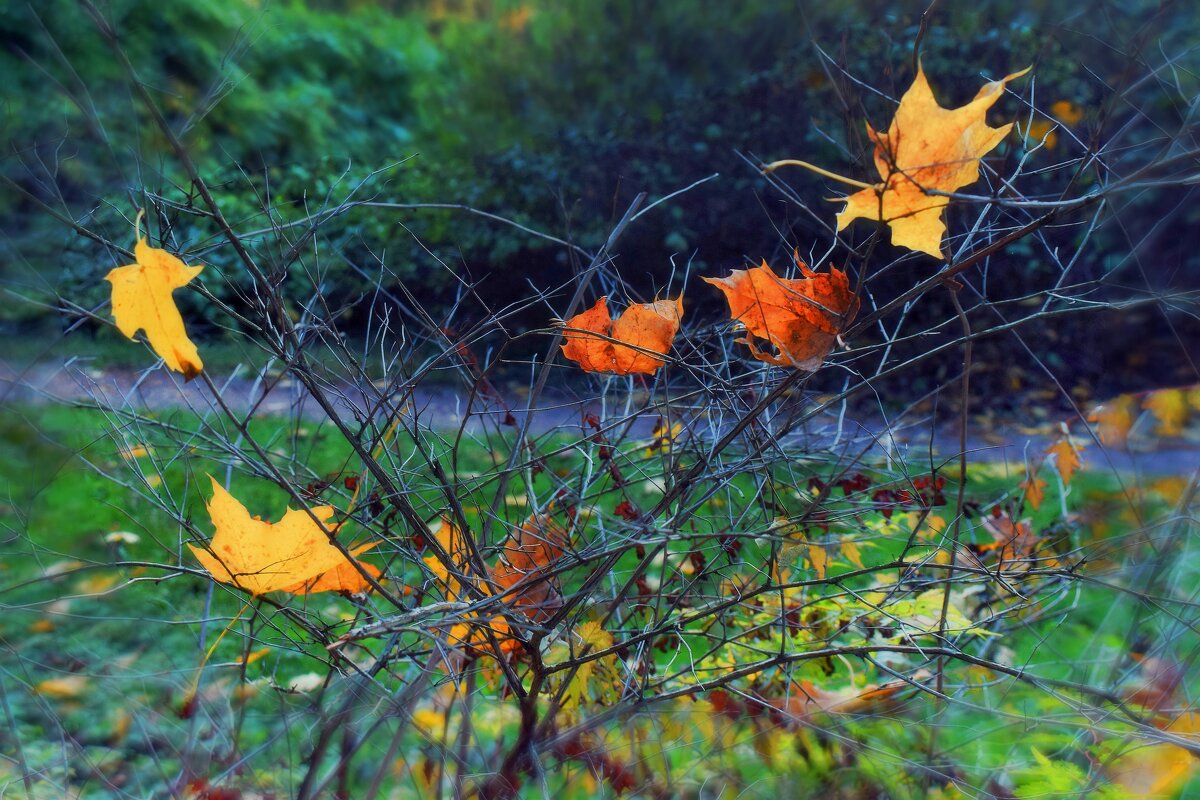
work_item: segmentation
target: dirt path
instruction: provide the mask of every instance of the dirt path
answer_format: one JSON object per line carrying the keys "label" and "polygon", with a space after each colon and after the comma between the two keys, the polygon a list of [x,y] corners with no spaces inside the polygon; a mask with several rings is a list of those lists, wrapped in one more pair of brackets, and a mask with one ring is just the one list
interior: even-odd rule
{"label": "dirt path", "polygon": [[[186,382],[165,370],[99,370],[89,366],[40,364],[18,372],[0,360],[0,405],[61,402],[82,402],[117,408],[159,409],[189,409],[200,414],[219,412],[219,407],[201,381]],[[905,426],[887,425],[880,419],[849,421],[832,415],[817,419],[789,436],[786,445],[804,452],[834,451],[852,456],[870,447],[870,455],[928,461],[931,450],[937,463],[957,457],[959,446],[957,431],[951,423],[936,427],[931,438],[929,421],[921,419]],[[467,393],[447,387],[419,388],[409,400],[422,426],[435,430],[456,430],[464,425],[468,432],[499,424],[517,430],[525,421],[525,400],[516,396],[470,402]],[[1188,475],[1200,467],[1200,440],[1184,439],[1166,443],[1134,437],[1125,449],[1087,447],[1085,464],[1091,468],[1159,474]],[[326,419],[324,411],[302,386],[287,377],[277,381],[264,396],[262,383],[246,378],[213,376],[225,403],[237,413],[298,416],[316,422]],[[1052,426],[1032,426],[1029,421],[1010,419],[973,427],[966,446],[972,460],[1007,463],[1019,470],[1027,458],[1036,458],[1053,439]],[[582,433],[585,414],[600,414],[599,406],[558,386],[549,390],[537,408],[530,428],[536,435],[556,431]],[[330,389],[337,410],[348,420],[355,420],[367,405],[362,390],[343,384]],[[659,416],[647,412],[634,421],[629,435],[650,439]],[[718,436],[722,430],[717,425],[697,433]]]}

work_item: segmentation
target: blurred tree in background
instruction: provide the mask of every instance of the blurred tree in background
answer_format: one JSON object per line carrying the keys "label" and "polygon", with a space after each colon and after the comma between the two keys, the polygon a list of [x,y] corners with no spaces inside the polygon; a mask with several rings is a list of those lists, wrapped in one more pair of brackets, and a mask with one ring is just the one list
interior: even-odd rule
{"label": "blurred tree in background", "polygon": [[[704,1],[687,3],[430,0],[426,2],[260,2],[256,0],[114,0],[104,6],[138,75],[167,114],[236,227],[286,224],[338,204],[370,176],[355,198],[404,204],[451,203],[468,205],[592,248],[639,191],[658,198],[717,172],[720,177],[649,213],[627,239],[622,270],[632,295],[649,298],[684,268],[718,270],[814,247],[824,224],[771,190],[755,165],[799,152],[850,174],[870,174],[864,121],[884,121],[911,74],[911,48],[926,4],[862,0],[833,4]],[[94,242],[67,238],[45,205],[119,242],[129,239],[131,208],[158,208],[153,230],[223,272],[237,272],[227,251],[210,250],[212,231],[182,171],[88,19],[68,0],[0,8],[0,69],[10,79],[0,117],[5,142],[0,197],[5,284],[52,307],[60,294],[94,306],[104,296],[100,278],[111,265]],[[1057,102],[1081,112],[1032,156],[1047,197],[1088,176],[1087,169],[1055,169],[1103,132],[1125,129],[1125,140],[1150,141],[1194,113],[1169,99],[1195,89],[1195,61],[1157,73],[1170,92],[1143,81],[1137,106],[1120,104],[1122,88],[1145,73],[1132,67],[1146,48],[1181,54],[1199,42],[1190,5],[1136,0],[1088,4],[991,0],[939,9],[925,34],[925,68],[947,105],[967,99],[980,79],[1035,65],[1027,106],[1006,97],[996,115],[1027,125]],[[321,226],[319,245],[333,302],[359,297],[382,267],[428,308],[444,307],[460,289],[445,264],[470,276],[497,306],[561,286],[572,273],[571,251],[510,226],[454,210],[356,208]],[[1197,273],[1197,210],[1179,207],[1166,237],[1161,199],[1149,191],[1121,208],[1122,222],[1096,231],[1095,260],[1078,266],[1080,279],[1108,273],[1162,292],[1183,272]],[[1115,352],[1071,346],[1088,333],[1065,324],[1042,346],[1076,381],[1115,391],[1172,366],[1143,362],[1113,371]],[[988,275],[991,290],[1012,285],[1013,297],[1045,266],[1030,255]],[[835,183],[787,176],[814,208],[843,192]],[[1142,336],[1183,336],[1154,311],[1123,322]],[[1155,267],[1122,277],[1149,241],[1130,242],[1125,230],[1152,231]],[[39,323],[35,306],[5,303],[4,322],[19,333]],[[1009,139],[999,155],[1019,159],[1045,132]],[[951,214],[951,230],[969,228],[972,211],[966,205]],[[544,324],[546,308],[531,311],[530,327]],[[700,289],[694,302],[716,305],[718,298]],[[946,311],[934,305],[920,311],[940,319]]]}

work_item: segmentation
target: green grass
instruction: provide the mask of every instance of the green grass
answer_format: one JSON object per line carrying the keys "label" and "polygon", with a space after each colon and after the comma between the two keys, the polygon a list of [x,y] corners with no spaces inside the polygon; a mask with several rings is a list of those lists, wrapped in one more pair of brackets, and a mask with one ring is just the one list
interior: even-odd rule
{"label": "green grass", "polygon": [[[223,479],[231,459],[205,440],[182,432],[205,429],[183,411],[158,414],[159,430],[90,410],[55,407],[8,409],[0,437],[0,472],[9,493],[0,507],[0,663],[12,722],[0,730],[0,751],[17,754],[40,776],[34,796],[63,797],[68,783],[84,796],[154,796],[177,777],[223,783],[240,755],[255,754],[236,780],[289,796],[318,713],[313,694],[288,692],[289,682],[310,672],[322,673],[322,650],[273,615],[245,609],[243,598],[206,580],[182,546],[194,536],[148,498],[151,494],[207,535],[207,472]],[[1069,766],[1100,747],[1084,736],[1089,720],[1028,686],[955,666],[951,680],[967,703],[946,705],[915,696],[893,715],[841,718],[828,735],[763,729],[750,720],[733,727],[742,742],[705,766],[752,786],[766,775],[815,792],[863,780],[895,797],[920,797],[926,789],[895,768],[896,758],[923,759],[934,731],[936,752],[978,783],[1004,771],[1031,786],[1079,790]],[[1004,625],[988,655],[1016,665],[1032,665],[1041,676],[1098,683],[1142,641],[1181,635],[1177,622],[1102,584],[1075,583],[1050,592]],[[1144,539],[1131,531],[1167,517],[1171,503],[1167,487],[1119,480],[1136,491],[1134,505],[1124,501],[1117,475],[1079,473],[1065,498],[1053,482],[1031,524],[1064,555],[1085,544],[1098,554],[1088,574],[1135,589],[1147,562]],[[321,498],[343,509],[350,495],[343,482],[360,468],[348,445],[326,426],[267,418],[253,423],[250,433],[300,486],[316,477],[329,483]],[[488,473],[508,455],[509,439],[468,440],[452,460],[451,442],[430,437],[433,456],[458,478],[470,525],[487,513],[491,489]],[[521,494],[544,497],[553,490],[552,476],[577,473],[585,463],[566,437],[549,437],[542,452],[559,452],[514,482],[505,511],[514,522],[525,513]],[[413,489],[411,500],[431,522],[446,506],[410,440],[387,445],[392,463]],[[698,540],[758,501],[754,481],[745,475],[696,512]],[[234,469],[230,487],[251,512],[276,520],[288,504],[288,495],[270,482],[247,475]],[[1014,502],[1013,477],[983,465],[971,471],[967,497],[983,507]],[[331,595],[292,598],[291,608],[315,625],[341,625],[357,612],[351,601]],[[1175,545],[1161,586],[1184,592],[1200,578],[1196,547],[1184,536]],[[672,768],[681,775],[697,769],[711,743],[694,738],[671,749]],[[900,553],[902,542],[881,533],[889,523],[875,514],[876,539],[862,550],[868,563],[883,563]],[[398,585],[422,583],[418,566],[391,553],[378,556]],[[607,514],[624,495],[652,504],[654,485],[636,481],[625,493],[608,491],[597,501]],[[773,496],[785,516],[798,516],[813,498],[778,485]],[[841,665],[811,662],[795,674],[822,686]],[[400,753],[407,758],[429,757],[429,733],[416,731]],[[749,540],[740,557],[748,566],[767,562],[773,546]],[[187,704],[208,649],[228,624],[231,631],[213,651],[199,685],[199,704]],[[815,460],[775,482],[836,469]],[[513,723],[497,711],[491,736],[511,736]],[[0,760],[0,783],[19,780],[19,765]],[[423,792],[411,769],[398,780],[416,796]],[[674,653],[668,649],[654,653],[659,670],[669,669]],[[105,541],[116,530],[134,533],[137,542]],[[43,681],[77,680],[57,693]],[[630,570],[637,559],[631,552],[613,570]],[[848,563],[834,561],[829,574],[850,571]],[[834,493],[830,511],[851,507]],[[708,560],[721,558],[708,537]],[[266,650],[265,655],[243,666],[245,656]],[[678,565],[687,555],[686,545],[671,558]],[[665,564],[650,577],[668,580]],[[702,647],[697,630],[682,633]]]}

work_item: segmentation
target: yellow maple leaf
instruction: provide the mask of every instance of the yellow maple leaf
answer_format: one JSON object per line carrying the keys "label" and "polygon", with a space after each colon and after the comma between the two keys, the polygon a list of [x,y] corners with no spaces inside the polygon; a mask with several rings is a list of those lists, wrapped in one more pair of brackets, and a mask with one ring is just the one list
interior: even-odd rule
{"label": "yellow maple leaf", "polygon": [[187,335],[182,318],[172,296],[173,291],[186,285],[203,270],[203,266],[187,267],[180,259],[164,250],[152,247],[139,235],[135,248],[136,264],[113,268],[105,278],[112,286],[112,310],[117,327],[126,337],[133,339],[138,330],[143,330],[150,345],[170,369],[181,373],[189,380],[199,374],[204,367],[196,347]]}
{"label": "yellow maple leaf", "polygon": [[[1167,798],[1179,796],[1179,792],[1195,773],[1200,763],[1187,749],[1168,743],[1160,743],[1135,748],[1115,761],[1108,769],[1113,783],[1127,790],[1131,796],[1146,798]],[[1186,712],[1164,727],[1168,732],[1184,738],[1192,738],[1200,729],[1200,714]]]}
{"label": "yellow maple leaf", "polygon": [[89,686],[89,680],[86,676],[77,674],[63,677],[44,680],[36,685],[34,689],[38,694],[55,699],[64,700],[76,699],[83,695]]}
{"label": "yellow maple leaf", "polygon": [[443,589],[447,600],[455,601],[466,595],[460,576],[466,566],[466,546],[461,532],[449,521],[443,518],[434,536],[441,549],[449,556],[458,573],[453,576],[444,561],[435,555],[425,556],[424,562]]}
{"label": "yellow maple leaf", "polygon": [[[456,601],[473,599],[464,581],[470,570],[467,545],[463,532],[448,520],[442,518],[436,531],[431,531],[435,540],[450,559],[454,568],[453,573],[441,558],[435,555],[425,556],[424,561],[447,600]],[[501,615],[470,615],[465,622],[456,623],[445,629],[446,642],[450,647],[467,649],[479,653],[490,653],[490,648],[485,647],[490,641],[488,630],[503,649],[515,646],[507,621]],[[477,581],[475,585],[476,591],[486,596],[493,594],[487,581]]]}
{"label": "yellow maple leaf", "polygon": [[877,220],[889,224],[893,244],[944,259],[942,240],[945,233],[944,211],[950,197],[928,191],[952,193],[979,180],[979,161],[1009,134],[1011,123],[993,129],[986,122],[986,112],[999,100],[1007,83],[1028,73],[1029,68],[984,85],[969,104],[952,110],[938,105],[922,68],[918,67],[917,78],[902,98],[888,131],[878,133],[868,124],[866,132],[875,145],[874,161],[882,183],[862,190],[846,198],[846,206],[837,218],[839,231],[858,218]]}
{"label": "yellow maple leaf", "polygon": [[1143,407],[1150,411],[1158,422],[1157,432],[1160,436],[1169,437],[1177,437],[1182,435],[1188,416],[1188,398],[1186,389],[1175,388],[1158,390],[1148,394],[1143,402]]}
{"label": "yellow maple leaf", "polygon": [[[607,669],[615,658],[613,654],[600,659],[586,660],[579,665],[562,693],[560,711],[570,718],[587,696],[589,686],[598,673]],[[611,648],[614,641],[612,635],[603,629],[599,622],[589,621],[576,627],[575,636],[580,640],[574,652],[575,657],[585,652],[594,653]],[[597,694],[603,694],[603,687],[597,687]]]}
{"label": "yellow maple leaf", "polygon": [[332,533],[338,526],[326,524],[335,513],[331,505],[311,508],[312,517],[307,511],[289,509],[278,523],[272,523],[251,517],[247,509],[210,476],[215,493],[207,506],[215,531],[207,550],[188,544],[203,567],[218,581],[245,589],[255,596],[278,590],[294,591],[306,583],[348,563],[344,554],[330,543],[328,535],[314,519],[318,520]]}
{"label": "yellow maple leaf", "polygon": [[840,550],[841,556],[851,563],[858,569],[865,569],[861,556],[861,551],[859,545],[853,541],[848,540],[841,543]]}
{"label": "yellow maple leaf", "polygon": [[[364,570],[377,580],[382,577],[382,571],[374,565],[355,559],[355,563],[345,560],[333,569],[326,572],[314,579],[300,582],[294,585],[281,588],[281,590],[293,594],[301,595],[335,591],[339,592],[358,593],[369,591],[371,584],[359,569]],[[377,546],[380,542],[369,542],[350,550],[350,555],[355,557]]]}
{"label": "yellow maple leaf", "polygon": [[826,576],[829,558],[824,546],[817,544],[809,544],[807,547],[807,552],[809,563],[816,573],[819,579],[824,580]]}

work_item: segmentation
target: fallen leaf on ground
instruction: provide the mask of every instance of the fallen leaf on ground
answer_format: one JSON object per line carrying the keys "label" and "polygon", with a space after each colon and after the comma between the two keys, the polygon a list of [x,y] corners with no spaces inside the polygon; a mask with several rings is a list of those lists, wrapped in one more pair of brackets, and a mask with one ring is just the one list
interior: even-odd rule
{"label": "fallen leaf on ground", "polygon": [[1148,394],[1143,402],[1143,406],[1148,410],[1158,422],[1157,431],[1158,435],[1166,437],[1182,437],[1188,416],[1188,394],[1186,389],[1178,388],[1155,390]]}
{"label": "fallen leaf on ground", "polygon": [[[1137,747],[1115,761],[1109,768],[1110,777],[1114,783],[1128,791],[1131,797],[1146,798],[1170,798],[1179,796],[1180,791],[1196,772],[1200,761],[1185,748],[1169,743],[1160,743]],[[1195,735],[1200,729],[1200,713],[1186,713],[1178,716],[1163,728],[1168,732],[1186,739],[1195,740]]]}
{"label": "fallen leaf on ground", "polygon": [[70,675],[59,678],[55,678],[42,681],[34,687],[36,692],[43,696],[61,700],[78,698],[87,690],[89,683],[88,677],[81,675]]}

